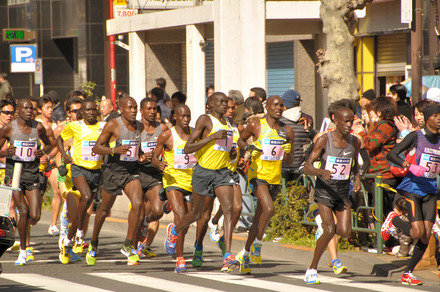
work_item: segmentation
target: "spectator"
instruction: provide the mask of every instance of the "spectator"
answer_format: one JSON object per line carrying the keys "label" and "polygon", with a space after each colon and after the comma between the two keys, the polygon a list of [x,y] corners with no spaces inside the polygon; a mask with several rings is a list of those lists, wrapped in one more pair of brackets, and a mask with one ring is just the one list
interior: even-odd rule
{"label": "spectator", "polygon": [[249,97],[256,97],[264,104],[267,98],[267,96],[266,92],[263,88],[259,87],[254,87],[250,89]]}
{"label": "spectator", "polygon": [[181,104],[185,104],[187,99],[186,95],[179,91],[174,93],[173,94],[171,97],[172,106],[173,110],[177,105]]}
{"label": "spectator", "polygon": [[52,120],[57,124],[66,120],[66,113],[59,99],[59,96],[57,92],[58,91],[52,90],[46,93],[47,97],[48,95],[52,100],[54,105],[53,108]]}
{"label": "spectator", "polygon": [[390,87],[390,90],[392,98],[396,101],[397,105],[397,109],[398,115],[403,115],[408,118],[411,122],[411,113],[412,115],[411,107],[406,103],[406,99],[407,91],[404,85],[400,84],[395,84]]}
{"label": "spectator", "polygon": [[4,99],[4,98],[9,96],[9,97],[13,98],[13,90],[8,80],[8,74],[3,72],[4,73],[0,73],[0,99]]}
{"label": "spectator", "polygon": [[370,89],[362,93],[360,100],[360,105],[365,109],[366,109],[368,113],[371,109],[371,103],[376,97],[375,93],[373,89]]}
{"label": "spectator", "polygon": [[209,85],[206,89],[206,101],[207,99],[207,98],[211,96],[215,91],[215,89],[214,85]]}
{"label": "spectator", "polygon": [[[290,171],[295,169],[299,169],[304,160],[304,147],[307,147],[312,141],[315,135],[313,128],[313,118],[309,115],[303,113],[300,106],[301,98],[300,94],[297,90],[290,89],[285,92],[282,98],[284,102],[284,111],[280,120],[282,122],[286,124],[292,128],[294,133],[293,149],[294,153],[294,163],[288,165],[284,159],[282,167],[284,171]],[[295,179],[295,174],[289,175],[288,180]]]}
{"label": "spectator", "polygon": [[[395,146],[398,131],[393,119],[397,114],[397,108],[396,103],[392,97],[378,97],[372,101],[371,106],[372,109],[370,119],[373,123],[372,129],[367,134],[362,127],[353,126],[354,133],[362,137],[370,158],[370,166],[367,172],[373,174],[381,174],[383,178],[383,182],[393,188],[398,185],[398,181],[393,175],[390,170],[390,166],[386,156]],[[385,188],[383,190],[384,207],[383,210],[384,214],[387,214],[393,210],[395,193],[389,189]],[[368,192],[374,195],[374,179],[369,179],[364,181],[364,185]]]}
{"label": "spectator", "polygon": [[170,100],[170,98],[168,94],[167,94],[165,89],[166,85],[166,80],[164,78],[160,77],[161,78],[156,79],[156,87],[161,88],[163,92],[163,96],[162,97],[165,101]]}
{"label": "spectator", "polygon": [[119,117],[119,115],[116,111],[112,110],[114,109],[113,102],[109,99],[105,98],[107,99],[102,99],[99,106],[99,110],[103,121],[107,122],[115,118]]}
{"label": "spectator", "polygon": [[151,90],[151,97],[157,101],[157,106],[161,108],[161,120],[164,124],[170,121],[171,114],[171,110],[166,104],[166,102],[163,97],[164,96],[164,92],[161,88],[157,87],[156,87]]}
{"label": "spectator", "polygon": [[238,90],[230,90],[228,93],[228,97],[230,97],[236,104],[235,112],[234,113],[233,122],[238,125],[239,124],[243,124],[243,119],[242,119],[245,112],[244,102],[244,98],[242,93]]}
{"label": "spectator", "polygon": [[430,105],[430,102],[427,100],[423,100],[416,103],[416,104],[413,108],[414,119],[417,124],[419,130],[420,129],[424,127],[425,127],[425,123],[424,119],[423,110]]}

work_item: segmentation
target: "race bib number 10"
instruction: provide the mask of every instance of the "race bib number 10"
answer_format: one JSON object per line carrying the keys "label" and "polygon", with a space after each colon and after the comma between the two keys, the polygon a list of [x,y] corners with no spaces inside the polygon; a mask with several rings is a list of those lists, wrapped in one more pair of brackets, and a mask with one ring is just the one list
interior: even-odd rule
{"label": "race bib number 10", "polygon": [[96,141],[82,141],[81,150],[81,159],[85,161],[100,161],[101,159],[101,155],[94,153],[92,150],[95,145]]}
{"label": "race bib number 10", "polygon": [[129,145],[130,147],[127,152],[126,154],[121,154],[120,156],[120,160],[123,161],[137,161],[138,158],[139,142],[138,140],[123,140],[122,143],[122,145]]}
{"label": "race bib number 10", "polygon": [[260,155],[261,160],[271,161],[282,160],[284,156],[284,150],[282,149],[282,145],[284,141],[285,140],[270,139],[266,138],[262,140],[262,150],[261,157]]}
{"label": "race bib number 10", "polygon": [[426,167],[427,169],[423,175],[423,177],[430,178],[435,178],[439,175],[440,171],[440,158],[439,156],[423,153],[420,158],[420,162],[419,165],[422,166]]}
{"label": "race bib number 10", "polygon": [[14,156],[12,158],[13,160],[22,161],[34,161],[36,157],[35,156],[35,152],[37,149],[37,142],[35,141],[14,141],[14,146],[16,147],[16,151]]}
{"label": "race bib number 10", "polygon": [[348,180],[350,176],[350,174],[352,159],[350,158],[342,158],[338,157],[328,156],[326,161],[325,170],[328,170],[332,172],[331,177],[331,179],[336,180]]}

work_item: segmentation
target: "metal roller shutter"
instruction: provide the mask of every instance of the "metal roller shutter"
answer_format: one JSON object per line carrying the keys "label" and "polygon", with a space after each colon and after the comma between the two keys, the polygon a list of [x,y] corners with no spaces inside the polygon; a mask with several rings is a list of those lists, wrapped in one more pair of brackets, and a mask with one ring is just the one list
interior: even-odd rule
{"label": "metal roller shutter", "polygon": [[207,87],[211,85],[214,85],[215,80],[214,77],[214,45],[213,41],[209,41],[207,46],[205,48],[205,87]]}
{"label": "metal roller shutter", "polygon": [[394,34],[378,35],[376,39],[377,65],[377,77],[383,76],[405,75],[405,66],[407,63],[407,33],[396,33]]}
{"label": "metal roller shutter", "polygon": [[278,95],[282,96],[284,92],[294,86],[294,70],[293,47],[293,42],[284,42],[280,43],[267,43],[267,90],[268,96],[274,95]]}

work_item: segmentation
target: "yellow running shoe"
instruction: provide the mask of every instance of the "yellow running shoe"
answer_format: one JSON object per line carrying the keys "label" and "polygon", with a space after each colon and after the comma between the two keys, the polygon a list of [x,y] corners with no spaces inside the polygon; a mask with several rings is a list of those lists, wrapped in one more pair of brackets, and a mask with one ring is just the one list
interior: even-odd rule
{"label": "yellow running shoe", "polygon": [[33,248],[31,247],[26,247],[26,259],[27,263],[29,261],[34,261],[35,259],[33,253]]}
{"label": "yellow running shoe", "polygon": [[83,252],[83,238],[77,237],[73,246],[73,249],[74,253],[79,254]]}
{"label": "yellow running shoe", "polygon": [[71,258],[70,251],[71,248],[63,244],[59,255],[59,259],[62,264],[68,264],[70,261],[70,256]]}
{"label": "yellow running shoe", "polygon": [[90,244],[88,250],[86,257],[86,261],[88,265],[92,266],[96,264],[97,258],[96,254],[97,250],[98,249]]}
{"label": "yellow running shoe", "polygon": [[262,245],[261,243],[257,243],[253,242],[251,246],[250,261],[255,264],[260,265],[261,265],[261,251]]}

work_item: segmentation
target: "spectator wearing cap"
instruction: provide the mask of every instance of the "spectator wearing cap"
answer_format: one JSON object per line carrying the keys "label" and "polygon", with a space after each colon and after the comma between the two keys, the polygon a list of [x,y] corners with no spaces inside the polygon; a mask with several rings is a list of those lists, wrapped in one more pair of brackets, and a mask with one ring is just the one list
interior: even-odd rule
{"label": "spectator wearing cap", "polygon": [[373,89],[370,89],[362,93],[360,101],[361,106],[366,109],[370,109],[370,105],[371,103],[376,97],[375,93]]}
{"label": "spectator wearing cap", "polygon": [[404,85],[400,84],[396,84],[391,86],[389,90],[391,94],[391,97],[396,101],[397,105],[397,109],[398,115],[402,115],[408,118],[409,121],[413,120],[412,119],[412,111],[410,106],[406,103],[406,99],[407,91]]}
{"label": "spectator wearing cap", "polygon": [[[312,141],[316,133],[313,129],[313,119],[310,115],[303,113],[300,106],[301,98],[300,94],[297,90],[290,89],[284,93],[282,97],[284,104],[284,111],[280,120],[282,122],[286,124],[292,128],[294,132],[293,150],[294,152],[294,161],[292,164],[288,164],[284,160],[282,167],[283,171],[290,171],[295,169],[299,169],[304,160],[304,146],[308,146]],[[290,180],[295,178],[295,174],[291,174],[287,179]]]}
{"label": "spectator wearing cap", "polygon": [[427,91],[426,95],[426,99],[431,102],[440,103],[440,88],[431,88]]}

